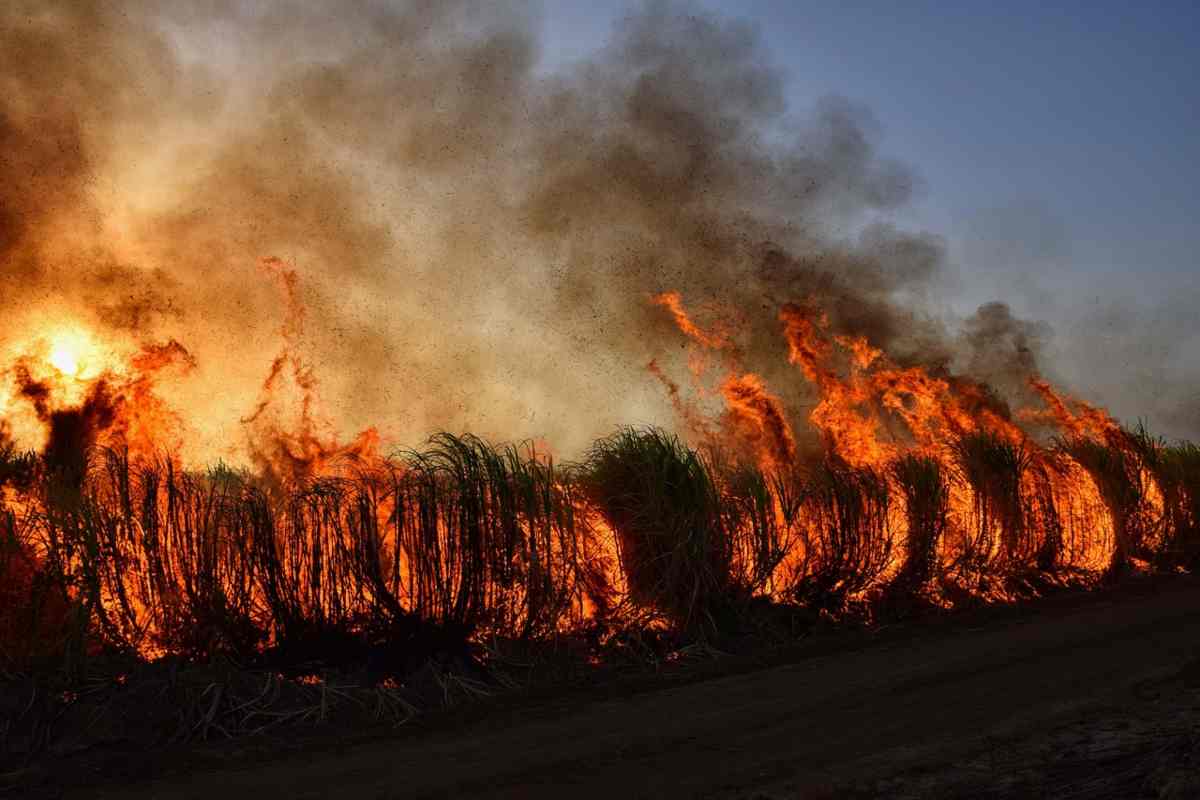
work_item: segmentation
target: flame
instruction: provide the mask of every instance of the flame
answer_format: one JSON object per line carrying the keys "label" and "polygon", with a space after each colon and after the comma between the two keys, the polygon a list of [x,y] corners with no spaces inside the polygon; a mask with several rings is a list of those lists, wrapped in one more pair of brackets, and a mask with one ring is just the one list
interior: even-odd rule
{"label": "flame", "polygon": [[1104,410],[1093,406],[1085,401],[1069,397],[1057,390],[1047,381],[1035,375],[1029,379],[1030,386],[1042,399],[1045,404],[1045,409],[1023,409],[1022,416],[1031,421],[1049,423],[1056,426],[1069,435],[1086,437],[1109,438],[1120,435],[1120,425]]}
{"label": "flame", "polygon": [[740,426],[752,443],[760,464],[766,471],[778,471],[793,464],[796,457],[796,446],[794,437],[780,400],[767,389],[763,380],[757,374],[747,373],[739,376],[729,376],[721,387],[732,419]]}
{"label": "flame", "polygon": [[[614,325],[631,299],[662,318],[660,342],[639,341],[648,329],[603,332],[603,358],[635,353],[674,410],[677,428],[706,466],[729,453],[735,468],[704,491],[721,493],[743,594],[759,592],[790,601],[815,572],[831,568],[828,543],[855,515],[872,517],[871,574],[852,588],[869,593],[900,572],[900,555],[923,541],[921,498],[897,477],[897,464],[935,464],[939,521],[937,540],[926,541],[937,572],[983,593],[982,578],[1046,560],[1092,571],[1104,570],[1126,539],[1152,539],[1171,494],[1139,463],[1122,427],[1101,408],[1072,397],[1023,365],[1028,381],[1002,396],[952,363],[905,353],[875,327],[902,326],[892,295],[915,287],[914,239],[864,231],[863,247],[828,242],[821,208],[841,208],[839,182],[865,174],[872,189],[845,207],[850,219],[903,173],[878,169],[872,147],[777,151],[769,142],[773,103],[749,103],[691,121],[712,75],[741,75],[746,86],[771,88],[750,49],[698,72],[635,58],[630,73],[601,59],[545,94],[523,72],[490,75],[490,66],[528,68],[525,50],[517,58],[486,58],[497,108],[527,108],[511,120],[545,120],[548,110],[567,127],[468,126],[462,136],[441,136],[451,113],[414,121],[397,149],[366,128],[308,125],[331,109],[311,90],[344,79],[346,106],[366,105],[401,84],[356,83],[336,52],[316,82],[304,71],[273,85],[267,116],[231,127],[208,157],[178,174],[157,176],[157,165],[126,175],[106,167],[131,161],[103,145],[127,142],[130,121],[154,109],[183,109],[172,80],[130,95],[124,70],[150,63],[109,34],[149,31],[137,20],[53,13],[25,32],[13,52],[56,55],[78,30],[99,31],[106,57],[66,59],[67,71],[26,69],[34,81],[4,87],[14,99],[0,110],[16,158],[0,159],[6,197],[0,246],[11,296],[0,343],[0,447],[35,451],[32,468],[80,507],[87,491],[87,522],[111,533],[128,574],[107,577],[101,607],[131,602],[151,580],[180,598],[210,588],[221,603],[234,600],[240,563],[221,573],[210,551],[222,535],[221,515],[248,497],[261,558],[297,578],[307,591],[346,592],[359,580],[363,596],[347,602],[376,603],[384,577],[361,568],[384,551],[398,573],[421,573],[395,592],[403,603],[461,577],[459,606],[501,595],[513,607],[537,593],[508,574],[472,582],[456,544],[456,524],[481,539],[500,534],[438,515],[443,485],[434,479],[413,506],[427,511],[429,540],[401,542],[402,499],[393,489],[418,467],[382,456],[389,432],[359,424],[357,432],[334,424],[323,357],[363,345],[366,392],[396,385],[395,407],[409,410],[417,425],[430,402],[407,402],[406,394],[458,403],[451,380],[475,391],[479,364],[426,354],[413,360],[412,386],[392,377],[384,330],[409,324],[452,342],[503,331],[507,313],[536,315],[548,310],[495,268],[508,260],[548,259],[528,274],[555,287],[571,323],[543,339],[515,330],[508,355],[528,344],[540,367],[528,374],[563,391],[594,306],[596,325]],[[586,574],[571,600],[587,618],[609,618],[630,597],[619,537],[567,478],[520,499],[553,505],[559,491],[572,498],[561,517],[581,520],[581,541],[557,540],[536,555],[567,562],[577,551]],[[64,499],[0,482],[0,525],[18,515],[49,526]],[[172,574],[164,554],[142,545],[167,526],[175,540],[204,553],[203,587]],[[253,476],[238,490],[219,471],[202,476],[197,429],[222,431],[230,460]],[[395,183],[414,209],[406,219],[370,198],[374,180],[359,180],[384,162],[410,175]],[[137,483],[159,467],[205,501],[192,519],[176,505],[179,497]],[[1099,443],[1122,455],[1116,480],[1063,441]],[[637,36],[612,49],[654,53],[661,43],[649,17],[629,29]],[[533,533],[528,518],[504,529],[503,556],[514,562]],[[427,266],[458,259],[451,279],[434,287],[406,285]],[[824,108],[816,131],[856,132],[855,114]],[[164,140],[190,152],[191,122],[160,125]],[[999,456],[972,474],[964,442],[981,442]],[[126,468],[124,481],[96,475],[97,450]],[[802,225],[777,214],[789,197],[816,215]],[[340,575],[320,575],[320,564],[353,553],[355,567]],[[367,497],[353,497],[353,511],[321,504],[357,485]],[[430,61],[426,77],[465,75],[457,62]],[[853,507],[861,477],[872,494],[872,508]],[[681,151],[677,122],[699,122]],[[498,290],[494,326],[491,304],[465,294]],[[266,338],[261,348],[228,347],[238,337]],[[410,564],[410,551],[436,551],[428,565]],[[350,320],[390,320],[356,333]],[[470,510],[486,517],[495,509],[480,497]],[[474,332],[462,324],[480,312],[489,318]],[[669,275],[683,282],[678,290],[651,283]],[[882,263],[900,245],[901,271]],[[506,163],[497,183],[481,166]],[[559,535],[558,522],[542,524],[539,536]],[[270,257],[270,248],[286,248],[290,258]]]}
{"label": "flame", "polygon": [[340,462],[372,461],[377,457],[381,441],[380,433],[373,427],[361,431],[349,442],[343,442],[332,431],[333,426],[319,411],[319,379],[313,366],[305,357],[304,344],[306,309],[300,293],[300,277],[296,267],[278,258],[266,258],[261,261],[263,271],[273,279],[282,292],[285,303],[285,318],[280,330],[281,350],[269,366],[254,410],[241,420],[249,430],[251,455],[258,467],[278,484],[326,473]]}
{"label": "flame", "polygon": [[80,354],[76,343],[60,339],[52,345],[49,357],[50,364],[66,377],[75,378],[80,370]]}
{"label": "flame", "polygon": [[[828,315],[813,301],[781,303],[777,314],[788,359],[815,396],[806,420],[820,436],[825,453],[854,468],[869,468],[887,476],[898,458],[908,452],[935,459],[947,477],[947,527],[935,554],[940,565],[995,563],[1014,556],[1008,551],[1018,547],[1030,559],[1035,539],[1043,549],[1061,538],[1062,560],[1079,568],[1096,571],[1106,568],[1114,543],[1114,519],[1095,477],[1070,458],[1054,454],[1052,445],[1037,442],[1032,430],[1048,427],[1054,432],[1124,446],[1121,428],[1104,410],[1068,396],[1037,375],[1028,383],[1042,405],[1011,410],[985,385],[942,368],[897,363],[865,336],[836,332]],[[655,297],[653,303],[665,309],[695,350],[689,356],[689,372],[703,374],[691,362],[716,356],[726,365],[721,390],[729,423],[718,431],[689,423],[688,429],[753,452],[763,470],[778,472],[797,460],[795,420],[761,374],[747,370],[732,330],[708,331],[696,324],[676,292]],[[1027,454],[1014,480],[1023,519],[995,517],[993,489],[967,481],[960,469],[954,443],[974,434],[984,434]],[[908,521],[899,502],[888,511],[888,527],[896,533],[897,545],[879,580],[895,576],[908,539]],[[768,585],[785,587],[810,566],[802,544],[781,563]],[[675,409],[697,414],[659,362],[652,368],[666,386]],[[1144,502],[1149,516],[1162,515],[1163,498],[1147,479]],[[889,477],[893,496],[903,496],[894,477]]]}
{"label": "flame", "polygon": [[[945,531],[931,547],[938,574],[967,583],[981,596],[998,597],[1000,589],[983,585],[981,576],[1052,542],[1062,563],[1097,573],[1108,566],[1120,535],[1117,515],[1096,474],[1033,436],[1038,429],[1125,446],[1122,429],[1104,410],[1072,398],[1036,376],[1029,386],[1042,405],[1010,411],[987,386],[939,367],[899,362],[863,335],[837,332],[829,317],[812,302],[782,303],[777,311],[783,368],[770,372],[751,369],[735,328],[722,323],[702,327],[690,314],[678,292],[653,296],[686,339],[691,393],[655,358],[646,369],[661,383],[690,438],[747,455],[775,485],[752,530],[731,530],[730,554],[736,570],[754,589],[778,600],[792,600],[830,554],[818,534],[831,518],[777,488],[823,463],[831,470],[870,470],[896,500],[873,512],[878,549],[870,555],[870,576],[850,590],[858,597],[898,578],[921,509],[903,491],[891,467],[905,454],[936,460],[945,479]],[[127,459],[143,458],[183,468],[178,454],[188,435],[186,419],[159,396],[158,385],[195,370],[198,362],[180,341],[133,342],[105,336],[76,322],[65,322],[25,341],[11,354],[0,385],[0,435],[33,443],[48,464],[82,485],[83,452],[94,444],[116,445]],[[359,474],[379,497],[359,499],[353,526],[341,529],[327,518],[310,535],[327,537],[330,550],[351,551],[351,528],[376,530],[380,547],[391,547],[398,572],[416,569],[396,541],[386,542],[401,499],[377,488],[399,480],[404,470],[380,455],[383,436],[371,427],[348,439],[337,436],[321,408],[318,370],[306,353],[306,315],[300,270],[281,259],[264,259],[260,269],[278,290],[283,310],[277,354],[265,368],[258,397],[242,419],[259,477],[283,499],[313,480]],[[564,602],[556,627],[562,631],[588,620],[610,621],[636,612],[619,536],[585,498],[577,498],[573,509],[582,522],[579,542],[560,542],[548,557],[581,565],[580,588]],[[963,475],[955,443],[979,433],[1028,454],[1007,486],[1019,496],[1020,520],[995,512],[999,499]],[[130,557],[130,584],[117,576],[100,591],[103,606],[127,605],[126,616],[147,633],[140,648],[146,657],[169,652],[170,609],[152,609],[140,601],[136,581],[156,568],[144,554]],[[1152,522],[1164,516],[1165,501],[1148,470],[1142,469],[1143,497],[1136,512]],[[302,504],[277,508],[285,529],[306,530],[303,513],[326,513]],[[487,590],[513,607],[534,601],[529,587],[498,585]],[[34,508],[40,501],[0,485],[0,511]],[[316,568],[301,551],[285,550],[280,564],[301,576]],[[99,485],[113,508],[123,504],[118,487]],[[418,587],[399,588],[398,600],[416,603]],[[819,457],[803,444],[816,431]],[[716,415],[704,403],[721,404]]]}
{"label": "flame", "polygon": [[89,329],[79,323],[68,323],[48,329],[44,334],[35,335],[18,346],[22,351],[22,360],[40,379],[53,381],[61,389],[65,390],[75,384],[86,384],[95,380],[105,373],[119,369],[122,356],[118,349],[104,343]]}
{"label": "flame", "polygon": [[672,316],[677,327],[691,339],[708,349],[717,350],[727,347],[730,342],[728,332],[719,329],[711,332],[703,329],[694,322],[684,307],[681,293],[672,291],[658,294],[651,299],[653,303],[666,309]]}

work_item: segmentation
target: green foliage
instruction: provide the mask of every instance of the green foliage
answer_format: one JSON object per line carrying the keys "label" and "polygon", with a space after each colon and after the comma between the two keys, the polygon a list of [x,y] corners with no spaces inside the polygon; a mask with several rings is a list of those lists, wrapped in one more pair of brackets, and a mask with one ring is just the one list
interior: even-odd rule
{"label": "green foliage", "polygon": [[798,548],[802,540],[797,511],[797,503],[791,490],[789,476],[785,474],[765,474],[761,469],[749,465],[723,462],[714,455],[708,459],[709,470],[719,484],[721,493],[722,528],[732,539],[732,575],[742,594],[747,596],[764,591],[772,582],[781,563]]}
{"label": "green foliage", "polygon": [[1082,436],[1061,441],[1060,448],[1091,475],[1110,514],[1116,539],[1108,571],[1111,577],[1117,577],[1128,570],[1130,557],[1142,553],[1148,526],[1145,503],[1146,487],[1143,480],[1140,462],[1135,453],[1125,442],[1104,442]]}
{"label": "green foliage", "polygon": [[1166,448],[1165,459],[1175,487],[1175,494],[1169,508],[1173,518],[1173,527],[1169,545],[1173,562],[1194,572],[1200,568],[1200,447],[1189,442],[1180,442]]}
{"label": "green foliage", "polygon": [[900,458],[892,465],[891,474],[903,495],[905,502],[908,531],[903,562],[895,584],[903,590],[916,591],[923,587],[934,577],[937,567],[937,549],[946,528],[949,505],[949,487],[940,462],[936,458],[909,454]]}
{"label": "green foliage", "polygon": [[1162,499],[1162,511],[1159,519],[1151,521],[1158,533],[1154,555],[1164,566],[1178,566],[1193,569],[1200,564],[1200,448],[1189,442],[1180,442],[1173,445],[1149,433],[1142,422],[1137,428],[1125,433],[1130,449],[1135,453],[1157,487]]}
{"label": "green foliage", "polygon": [[[290,665],[334,659],[363,660],[382,646],[394,657],[466,648],[469,640],[545,640],[590,626],[632,629],[656,615],[685,637],[706,640],[741,628],[753,598],[765,593],[833,611],[893,573],[895,596],[917,594],[939,575],[939,545],[948,532],[951,482],[961,480],[973,490],[975,523],[965,563],[978,575],[999,568],[1057,569],[1064,554],[1064,523],[1059,517],[1055,485],[1070,458],[1094,478],[1117,533],[1110,573],[1148,552],[1166,567],[1200,568],[1200,448],[1187,443],[1168,445],[1139,429],[1107,442],[1071,438],[1050,453],[983,433],[961,438],[955,445],[954,474],[936,458],[907,454],[882,471],[854,467],[834,458],[769,474],[711,449],[700,454],[658,428],[625,428],[595,443],[582,461],[563,469],[528,445],[494,445],[472,436],[435,435],[424,448],[374,462],[341,464],[333,474],[284,487],[220,465],[206,471],[182,471],[169,459],[136,462],[117,450],[89,450],[77,479],[65,484],[39,457],[0,446],[0,484],[10,499],[0,505],[0,634],[4,670],[56,663],[70,674],[83,675],[88,657],[100,650]],[[903,499],[909,533],[894,565],[893,494]],[[1162,514],[1154,513],[1147,475],[1163,496]],[[1086,517],[1070,518],[1070,530],[1088,527]]]}
{"label": "green foliage", "polygon": [[[715,631],[737,597],[732,572],[733,551],[730,521],[724,511],[718,485],[704,460],[673,436],[657,429],[625,428],[593,445],[579,474],[587,493],[613,531],[620,546],[621,561],[635,604],[659,608],[684,630],[701,635]],[[743,496],[753,505],[755,488],[751,485]]]}
{"label": "green foliage", "polygon": [[[387,491],[394,506],[390,522],[394,539],[389,569],[376,569],[380,557],[371,553],[363,562],[370,565],[373,589],[395,607],[406,595],[411,613],[473,630],[477,628],[525,637],[550,633],[579,602],[581,590],[580,520],[576,519],[574,488],[549,461],[538,457],[533,447],[492,446],[473,436],[439,434],[426,451],[406,453],[388,479]],[[364,541],[380,541],[377,533]]]}
{"label": "green foliage", "polygon": [[32,484],[36,478],[39,459],[36,453],[18,451],[13,443],[3,438],[3,429],[0,429],[0,488],[7,485],[18,489],[27,490]]}
{"label": "green foliage", "polygon": [[893,532],[889,522],[890,490],[886,475],[871,468],[856,468],[830,456],[805,475],[803,493],[808,535],[806,545],[811,554],[806,583],[799,589],[803,598],[821,607],[839,607],[850,594],[867,587],[882,575],[888,564],[893,543]]}
{"label": "green foliage", "polygon": [[993,558],[1007,565],[1020,565],[1032,555],[1035,545],[1030,532],[1037,529],[1029,524],[1026,516],[1032,505],[1024,495],[1022,481],[1031,463],[1032,453],[1024,443],[1013,443],[992,432],[982,431],[961,436],[955,443],[956,466],[973,492],[976,530],[969,562],[980,571],[986,569]]}

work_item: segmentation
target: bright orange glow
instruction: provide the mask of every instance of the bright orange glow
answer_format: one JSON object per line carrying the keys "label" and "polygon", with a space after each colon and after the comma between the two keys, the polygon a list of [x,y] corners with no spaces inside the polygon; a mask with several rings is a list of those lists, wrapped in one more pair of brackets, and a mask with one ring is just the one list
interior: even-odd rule
{"label": "bright orange glow", "polygon": [[41,348],[47,365],[55,370],[60,378],[71,380],[91,380],[114,366],[112,354],[106,354],[104,349],[92,334],[82,327],[71,325],[54,330],[47,335],[45,343]]}
{"label": "bright orange glow", "polygon": [[[1003,584],[981,576],[1035,561],[1049,542],[1054,563],[1098,574],[1109,566],[1118,543],[1164,518],[1167,502],[1145,469],[1137,508],[1122,507],[1104,473],[1051,444],[1054,434],[1126,447],[1125,433],[1103,410],[1071,398],[1036,377],[1029,382],[1037,408],[1009,408],[986,386],[947,369],[894,356],[862,335],[838,334],[828,315],[809,303],[785,303],[778,308],[778,365],[747,365],[749,345],[719,309],[705,309],[703,327],[688,313],[678,292],[653,297],[685,337],[689,393],[654,359],[646,368],[664,387],[693,446],[718,445],[710,452],[758,466],[760,485],[718,487],[752,511],[728,530],[731,565],[747,590],[791,602],[817,571],[838,563],[842,537],[859,536],[863,580],[830,579],[858,599],[909,573],[906,552],[921,550],[932,564],[921,576],[933,599],[953,596],[930,576],[961,582],[984,598],[1001,599]],[[137,342],[59,319],[0,357],[0,418],[4,434],[69,468],[71,455],[97,446],[158,464],[191,467],[183,453],[192,429],[157,392],[158,385],[194,369],[197,360],[180,341]],[[323,493],[269,510],[284,531],[307,530],[316,513],[322,551],[352,552],[354,530],[376,532],[381,555],[391,552],[397,600],[415,607],[430,603],[424,569],[395,523],[405,497],[386,494],[402,482],[406,467],[382,456],[382,436],[370,427],[349,440],[336,434],[321,410],[317,372],[305,349],[306,319],[298,271],[285,261],[266,259],[263,274],[277,288],[283,309],[279,351],[266,364],[257,402],[241,417],[259,482],[280,498],[315,478],[353,479],[345,485],[370,488],[356,503],[353,520],[321,516],[341,511],[319,505]],[[621,537],[570,481],[560,485],[580,526],[545,547],[539,568],[578,573],[555,622],[560,629],[642,613],[649,602],[632,591]],[[125,608],[146,657],[168,653],[170,621],[140,594],[139,579],[157,568],[143,551],[130,547],[124,573],[99,590],[102,605]],[[489,622],[497,632],[520,626],[520,609],[548,603],[542,590],[507,578],[481,588],[508,615]],[[307,551],[283,549],[277,559],[304,585],[321,585]],[[935,484],[907,483],[894,468],[907,455],[932,463]],[[939,485],[941,525],[931,535],[920,492],[904,490]],[[435,519],[432,550],[452,552],[453,520]],[[0,510],[16,512],[41,502],[7,487],[0,496]],[[169,519],[173,494],[144,498],[140,512]],[[93,488],[104,507],[122,507],[121,487],[99,481]],[[992,447],[975,474],[964,441]],[[217,491],[218,481],[180,472],[196,491]],[[448,580],[464,567],[452,559],[443,564]],[[525,538],[547,533],[530,527]]]}
{"label": "bright orange glow", "polygon": [[730,343],[726,332],[718,329],[714,332],[705,331],[696,324],[684,308],[681,295],[677,292],[665,292],[651,298],[653,303],[666,309],[670,312],[677,327],[689,337],[706,348],[713,349],[722,349]]}
{"label": "bright orange glow", "polygon": [[70,342],[59,341],[54,344],[51,350],[49,358],[50,363],[64,375],[73,378],[78,374],[80,367],[78,354]]}
{"label": "bright orange glow", "polygon": [[[810,301],[780,304],[778,317],[789,360],[814,396],[806,420],[819,435],[825,453],[848,465],[886,475],[895,501],[887,515],[896,543],[880,581],[896,576],[909,534],[900,485],[888,471],[900,456],[913,454],[936,460],[947,482],[947,524],[935,551],[940,565],[967,564],[965,576],[1016,557],[1014,547],[1030,558],[1035,546],[1057,547],[1059,563],[1095,572],[1107,568],[1114,545],[1114,520],[1093,475],[1071,458],[1055,455],[1052,436],[1089,438],[1119,449],[1128,447],[1121,428],[1104,410],[1070,397],[1034,375],[1028,383],[1040,405],[1010,409],[989,387],[939,366],[895,362],[888,352],[863,336],[837,333],[827,313]],[[752,452],[763,470],[776,473],[796,459],[801,434],[777,393],[759,373],[748,371],[730,328],[712,332],[698,326],[675,291],[655,297],[692,345],[687,368],[696,377],[714,362],[723,363],[726,376],[720,387],[727,424],[718,428],[687,424],[704,439],[724,438],[733,449]],[[979,434],[1028,458],[1012,468],[1020,520],[1007,511],[1009,499],[995,488],[996,477],[983,474],[976,485],[964,471],[956,443]],[[779,565],[768,583],[771,594],[801,578],[809,557],[800,546]],[[656,362],[652,370],[668,389],[673,405],[693,416],[695,412]],[[1162,498],[1146,477],[1146,508],[1152,518],[1162,517]],[[989,595],[999,590],[994,585],[974,589]],[[801,509],[799,526],[810,526]]]}

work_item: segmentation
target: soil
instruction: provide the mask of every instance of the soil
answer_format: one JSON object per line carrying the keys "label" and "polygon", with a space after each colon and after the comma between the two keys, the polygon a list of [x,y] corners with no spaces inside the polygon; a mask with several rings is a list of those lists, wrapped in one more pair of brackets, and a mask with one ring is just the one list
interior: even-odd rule
{"label": "soil", "polygon": [[413,723],[396,732],[355,735],[346,730],[293,738],[288,744],[239,741],[181,750],[94,755],[38,773],[6,775],[11,796],[50,795],[71,798],[323,798],[573,797],[626,798],[692,797],[749,800],[844,797],[918,797],[1200,798],[1200,580],[1170,575],[1088,595],[1053,598],[1023,607],[974,612],[862,632],[820,635],[793,647],[751,656],[717,658],[666,674],[533,694]]}

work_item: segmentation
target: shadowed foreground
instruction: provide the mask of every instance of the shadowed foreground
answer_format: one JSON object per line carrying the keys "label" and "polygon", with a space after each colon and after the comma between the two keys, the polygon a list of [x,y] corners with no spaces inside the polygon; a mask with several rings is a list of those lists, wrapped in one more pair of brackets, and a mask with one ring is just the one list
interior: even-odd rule
{"label": "shadowed foreground", "polygon": [[[1189,664],[1200,654],[1200,584],[1184,579],[1118,599],[1093,600],[1081,606],[1043,609],[1028,617],[919,633],[916,639],[883,636],[859,651],[809,658],[794,664],[635,696],[588,703],[576,701],[486,720],[470,728],[406,740],[373,742],[337,752],[312,752],[264,764],[165,779],[153,784],[102,791],[100,797],[210,798],[323,797],[333,792],[353,797],[796,797],[842,795],[853,786],[903,797],[902,783],[875,781],[902,774],[947,774],[976,763],[975,789],[1010,778],[1018,767],[998,755],[1013,753],[1013,742],[1031,742],[1074,727],[1086,742],[1115,715],[1134,715],[1158,702],[1178,725],[1180,713],[1200,720]],[[1079,796],[1105,797],[1104,765],[1082,762],[1077,774],[1032,773],[1057,782],[1056,793],[1074,782],[1093,787]],[[1113,771],[1113,782],[1129,781],[1128,769]],[[1027,796],[1033,788],[1028,782],[1014,792]],[[1162,734],[1164,725],[1145,723]]]}

